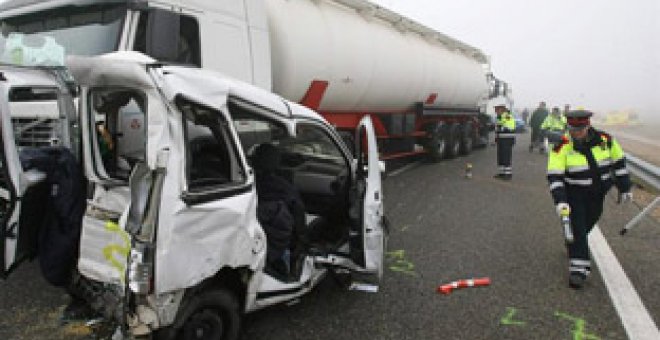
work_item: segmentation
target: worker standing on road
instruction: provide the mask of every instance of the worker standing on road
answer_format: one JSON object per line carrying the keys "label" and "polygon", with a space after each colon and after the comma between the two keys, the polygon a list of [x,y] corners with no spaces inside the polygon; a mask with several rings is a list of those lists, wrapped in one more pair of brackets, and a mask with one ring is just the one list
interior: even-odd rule
{"label": "worker standing on road", "polygon": [[565,134],[567,126],[566,117],[560,112],[559,107],[554,107],[551,112],[551,114],[547,116],[541,125],[541,130],[543,134],[544,146],[545,150],[549,150],[551,146],[561,141],[561,137]]}
{"label": "worker standing on road", "polygon": [[544,151],[543,147],[541,144],[543,136],[542,135],[541,126],[543,122],[548,115],[548,111],[546,107],[546,103],[542,101],[537,108],[533,112],[529,124],[531,128],[531,140],[529,148],[530,153],[531,151],[532,153],[535,147],[539,147],[540,152],[543,153]]}
{"label": "worker standing on road", "polygon": [[515,120],[505,104],[499,104],[494,107],[497,115],[496,133],[497,147],[497,155],[498,173],[494,176],[499,179],[510,180],[512,177],[512,150],[515,143],[515,137],[514,133],[515,129]]}
{"label": "worker standing on road", "polygon": [[583,110],[568,111],[567,118],[570,137],[564,136],[563,140],[555,146],[549,154],[547,174],[550,190],[558,213],[567,208],[570,212],[570,218],[575,242],[568,245],[569,265],[569,286],[573,288],[581,288],[590,271],[590,259],[587,236],[602,214],[604,197],[614,183],[623,202],[632,201],[631,182],[626,167],[624,153],[619,143],[608,134],[590,127],[591,112]]}

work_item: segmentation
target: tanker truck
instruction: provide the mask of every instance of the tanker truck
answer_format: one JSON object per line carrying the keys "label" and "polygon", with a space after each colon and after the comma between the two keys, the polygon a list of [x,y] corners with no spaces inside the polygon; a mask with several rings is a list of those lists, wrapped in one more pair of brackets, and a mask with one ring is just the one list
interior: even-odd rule
{"label": "tanker truck", "polygon": [[365,0],[245,0],[226,2],[207,0],[186,1],[178,0],[64,0],[50,1],[10,0],[0,5],[4,55],[29,57],[30,53],[54,53],[46,44],[9,44],[20,36],[46,35],[53,38],[68,55],[95,55],[116,51],[140,51],[164,63],[188,64],[214,70],[273,92],[317,111],[349,141],[361,118],[369,114],[376,130],[381,160],[423,154],[435,161],[468,153],[476,146],[486,145],[492,125],[492,108],[488,101],[496,97],[511,98],[510,88],[492,75],[488,57],[478,49]]}

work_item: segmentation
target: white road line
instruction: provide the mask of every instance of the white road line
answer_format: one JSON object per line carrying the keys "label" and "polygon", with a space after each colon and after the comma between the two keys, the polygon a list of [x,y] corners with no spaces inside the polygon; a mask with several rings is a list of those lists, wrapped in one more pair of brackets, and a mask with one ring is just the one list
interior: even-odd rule
{"label": "white road line", "polygon": [[593,259],[594,259],[604,281],[613,304],[623,324],[629,339],[634,340],[656,340],[660,339],[660,332],[644,305],[640,298],[608,244],[597,224],[589,234],[589,244]]}
{"label": "white road line", "polygon": [[422,163],[418,161],[419,162],[414,162],[407,165],[392,172],[388,174],[387,173],[387,177],[393,177],[398,175],[404,172],[409,170],[418,165]]}

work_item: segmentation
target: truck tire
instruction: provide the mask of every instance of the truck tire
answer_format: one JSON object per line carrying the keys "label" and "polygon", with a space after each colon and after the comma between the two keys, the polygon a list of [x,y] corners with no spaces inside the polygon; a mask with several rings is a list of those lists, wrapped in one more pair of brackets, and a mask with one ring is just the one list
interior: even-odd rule
{"label": "truck tire", "polygon": [[158,331],[154,334],[154,338],[160,340],[190,340],[194,339],[213,340],[237,340],[239,337],[241,315],[239,311],[239,304],[236,295],[229,290],[224,288],[218,288],[202,291],[195,295],[191,296],[189,300],[183,302],[172,325]]}
{"label": "truck tire", "polygon": [[471,123],[468,122],[461,125],[461,135],[460,154],[465,155],[469,154],[473,150],[475,142],[474,130]]}
{"label": "truck tire", "polygon": [[431,162],[437,162],[441,160],[445,157],[447,146],[447,132],[446,125],[441,122],[436,123],[428,125],[426,128],[427,135],[428,137],[425,142],[424,146],[428,154],[428,157]]}
{"label": "truck tire", "polygon": [[453,158],[457,157],[460,153],[462,135],[462,131],[460,123],[452,123],[448,128],[447,150],[446,154],[447,158]]}

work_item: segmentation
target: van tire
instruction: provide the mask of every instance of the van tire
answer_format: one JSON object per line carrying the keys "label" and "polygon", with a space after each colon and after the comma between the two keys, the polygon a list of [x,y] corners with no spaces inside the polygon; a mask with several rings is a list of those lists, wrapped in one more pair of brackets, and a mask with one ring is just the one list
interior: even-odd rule
{"label": "van tire", "polygon": [[192,340],[194,339],[233,340],[239,339],[240,323],[241,318],[238,299],[234,293],[227,289],[223,288],[201,291],[184,302],[173,324],[166,328],[160,330],[154,334],[154,338],[160,340]]}

